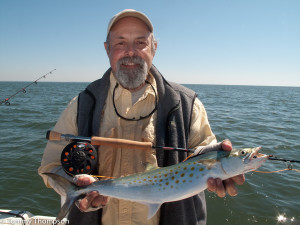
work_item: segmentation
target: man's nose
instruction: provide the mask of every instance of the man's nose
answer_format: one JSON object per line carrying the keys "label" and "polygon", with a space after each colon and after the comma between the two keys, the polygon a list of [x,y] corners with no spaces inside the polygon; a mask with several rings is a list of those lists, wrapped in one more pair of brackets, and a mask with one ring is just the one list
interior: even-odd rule
{"label": "man's nose", "polygon": [[134,44],[128,44],[127,47],[126,51],[126,55],[127,55],[131,57],[135,55],[136,54],[136,50]]}

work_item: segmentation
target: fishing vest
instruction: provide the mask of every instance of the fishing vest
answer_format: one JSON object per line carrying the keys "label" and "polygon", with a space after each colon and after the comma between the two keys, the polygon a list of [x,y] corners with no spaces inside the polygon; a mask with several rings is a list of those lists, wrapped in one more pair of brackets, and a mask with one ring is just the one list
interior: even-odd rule
{"label": "fishing vest", "polygon": [[[171,82],[167,82],[156,68],[153,65],[150,70],[156,81],[157,86],[158,102],[156,128],[156,146],[170,146],[174,147],[187,148],[193,106],[196,96],[195,92],[181,85]],[[100,120],[110,86],[110,77],[111,69],[108,69],[101,79],[95,81],[88,86],[85,91],[81,92],[78,99],[78,112],[77,117],[78,135],[83,136],[99,136]],[[206,225],[206,203],[203,191],[197,195],[180,201],[164,203],[161,207],[160,212],[160,225]],[[87,224],[101,224],[101,209],[93,212],[81,213],[75,205],[72,209],[69,215],[69,220],[71,225],[76,224],[80,225]],[[156,150],[157,163],[159,167],[169,166],[183,161],[187,156],[187,152]]]}

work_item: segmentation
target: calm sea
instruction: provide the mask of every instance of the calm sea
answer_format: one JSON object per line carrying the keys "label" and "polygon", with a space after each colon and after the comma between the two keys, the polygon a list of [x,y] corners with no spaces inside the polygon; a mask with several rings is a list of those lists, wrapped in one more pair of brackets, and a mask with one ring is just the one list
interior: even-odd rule
{"label": "calm sea", "polygon": [[[46,143],[45,136],[47,130],[52,128],[60,114],[70,100],[86,87],[87,83],[53,83],[41,82],[29,87],[26,93],[20,93],[11,99],[11,105],[6,107],[3,103],[0,107],[0,209],[12,209],[25,210],[37,215],[55,216],[59,210],[60,206],[59,196],[53,191],[45,187],[37,172]],[[235,147],[249,147],[262,146],[264,153],[292,159],[300,159],[300,88],[281,87],[233,86],[213,85],[185,85],[197,92],[200,99],[204,104],[213,130],[219,140],[230,139]],[[235,197],[218,198],[215,194],[207,193],[208,225],[217,225],[230,224],[237,225],[260,224],[272,225],[277,224],[300,224],[300,173],[294,170],[278,173],[265,174],[257,173],[247,173],[245,184],[239,187],[239,195]],[[0,82],[0,101],[13,94],[28,84],[24,82]],[[266,171],[282,170],[287,167],[286,163],[269,161],[260,169]],[[300,164],[294,164],[292,168],[300,170]]]}

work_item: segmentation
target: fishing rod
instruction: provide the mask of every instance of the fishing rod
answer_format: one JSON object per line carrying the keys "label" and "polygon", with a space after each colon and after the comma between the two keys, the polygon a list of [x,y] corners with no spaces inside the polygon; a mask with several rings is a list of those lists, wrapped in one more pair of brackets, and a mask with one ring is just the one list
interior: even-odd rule
{"label": "fishing rod", "polygon": [[93,145],[99,145],[112,147],[117,148],[131,149],[146,150],[157,149],[175,151],[194,152],[194,149],[189,149],[173,147],[154,146],[151,142],[142,142],[123,139],[113,138],[97,137],[95,136],[91,137],[87,137],[77,136],[69,134],[63,134],[53,131],[48,130],[46,136],[46,138],[51,141],[64,141],[71,142],[63,150],[61,154],[61,161],[62,167],[66,173],[72,176],[79,174],[91,174],[95,170],[97,166],[97,162],[98,154],[96,150]]}
{"label": "fishing rod", "polygon": [[273,155],[269,155],[269,159],[268,157],[269,160],[274,160],[286,162],[291,163],[300,163],[300,160],[293,160],[289,159],[279,158]]}
{"label": "fishing rod", "polygon": [[[95,169],[97,161],[97,152],[93,145],[98,146],[107,146],[117,148],[145,150],[157,149],[161,150],[174,151],[181,151],[193,153],[196,151],[194,149],[190,149],[174,147],[155,146],[150,142],[142,142],[116,138],[96,137],[98,136],[89,137],[77,136],[69,134],[61,134],[61,133],[49,130],[46,135],[46,138],[50,141],[66,141],[71,143],[66,146],[62,152],[61,156],[61,160],[62,166],[66,172],[70,175],[75,175],[81,173],[85,173],[89,174]],[[300,163],[300,160],[294,160],[279,158],[273,155],[268,155],[268,160],[274,160],[281,161],[289,163],[288,169],[291,171],[292,167],[291,163]]]}
{"label": "fishing rod", "polygon": [[4,104],[8,106],[10,105],[10,101],[9,100],[14,97],[19,93],[21,92],[26,93],[26,89],[33,84],[37,84],[38,81],[43,78],[46,78],[47,75],[52,74],[52,72],[56,70],[57,69],[53,69],[53,70],[42,76],[37,79],[31,83],[17,91],[17,92],[9,97],[4,99],[4,100],[1,101],[0,105],[3,105],[1,104],[6,103]]}
{"label": "fishing rod", "polygon": [[99,146],[97,145],[108,146],[118,148],[118,147],[128,149],[148,150],[155,149],[168,150],[177,151],[192,152],[192,154],[195,150],[194,149],[190,149],[174,147],[155,146],[150,142],[143,142],[135,141],[124,139],[115,138],[97,137],[98,136],[88,137],[76,136],[69,134],[63,134],[53,131],[48,130],[47,133],[46,138],[51,141],[57,141],[64,140],[69,142],[72,141],[87,141],[94,145]]}

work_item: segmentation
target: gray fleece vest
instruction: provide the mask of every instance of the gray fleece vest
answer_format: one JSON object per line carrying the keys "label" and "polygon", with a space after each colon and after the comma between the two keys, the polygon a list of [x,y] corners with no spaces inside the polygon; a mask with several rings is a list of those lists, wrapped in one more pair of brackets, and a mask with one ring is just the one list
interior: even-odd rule
{"label": "gray fleece vest", "polygon": [[[153,65],[150,70],[156,80],[159,99],[157,113],[156,136],[156,146],[170,146],[186,148],[188,144],[189,131],[193,104],[196,97],[195,92],[178,84],[167,82]],[[102,78],[91,83],[79,96],[78,113],[77,117],[78,129],[79,136],[98,136],[101,116],[105,103],[110,85],[110,75],[111,69],[109,69]],[[202,191],[200,194],[184,200],[174,202],[164,203],[161,208],[160,225],[206,225],[206,205],[204,193]],[[101,209],[95,212],[82,213],[74,206],[69,215],[70,224],[101,224]],[[187,157],[187,153],[183,152],[156,150],[158,166],[163,167],[179,163]]]}

